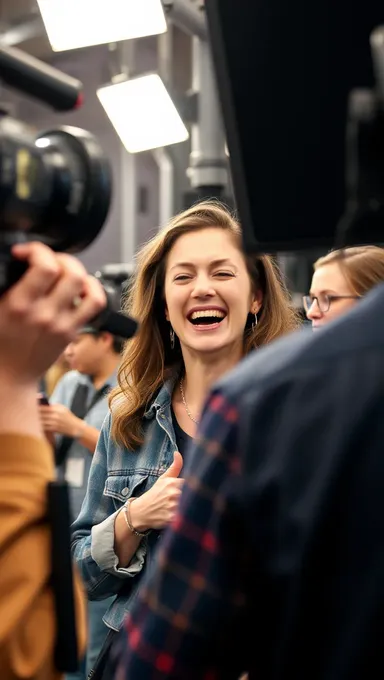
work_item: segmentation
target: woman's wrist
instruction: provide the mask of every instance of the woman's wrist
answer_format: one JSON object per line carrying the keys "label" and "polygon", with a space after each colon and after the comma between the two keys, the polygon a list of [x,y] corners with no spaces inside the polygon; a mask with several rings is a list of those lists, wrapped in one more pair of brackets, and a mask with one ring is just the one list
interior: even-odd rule
{"label": "woman's wrist", "polygon": [[145,509],[143,506],[142,497],[133,499],[130,503],[130,519],[133,527],[137,532],[143,533],[147,531],[151,528],[148,524],[145,513]]}

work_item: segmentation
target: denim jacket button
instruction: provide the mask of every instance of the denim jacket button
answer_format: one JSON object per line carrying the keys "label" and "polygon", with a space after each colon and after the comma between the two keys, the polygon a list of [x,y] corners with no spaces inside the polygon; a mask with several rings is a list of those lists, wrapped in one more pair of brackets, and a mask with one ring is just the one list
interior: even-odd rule
{"label": "denim jacket button", "polygon": [[122,490],[122,495],[127,496],[129,492],[129,488],[128,487],[124,487]]}

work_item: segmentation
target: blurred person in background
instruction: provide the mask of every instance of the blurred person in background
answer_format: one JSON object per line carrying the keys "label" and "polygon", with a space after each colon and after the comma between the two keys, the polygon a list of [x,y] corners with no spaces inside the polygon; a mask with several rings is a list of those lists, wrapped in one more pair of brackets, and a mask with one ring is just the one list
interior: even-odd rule
{"label": "blurred person in background", "polygon": [[[43,435],[36,397],[39,379],[74,337],[78,329],[103,309],[106,300],[100,284],[86,273],[82,265],[72,257],[54,253],[40,242],[14,246],[13,256],[28,265],[28,270],[10,290],[0,296],[0,539],[0,680],[57,680],[62,676],[55,670],[54,657],[56,622],[53,596],[50,585],[51,569],[51,529],[47,521],[47,485],[55,478],[52,451]],[[86,627],[85,604],[79,580],[75,575],[75,596],[79,650],[84,651]],[[81,300],[81,305],[74,305],[74,299]]]}
{"label": "blurred person in background", "polygon": [[119,366],[122,341],[107,332],[98,332],[90,326],[81,329],[74,340],[66,348],[65,355],[72,369],[59,381],[50,399],[49,405],[40,405],[40,414],[44,431],[47,436],[58,435],[55,441],[58,452],[62,444],[67,445],[67,457],[65,465],[65,475],[71,489],[71,505],[73,516],[78,517],[85,494],[91,463],[103,422],[108,412],[108,396],[117,383],[117,371]]}
{"label": "blurred person in background", "polygon": [[356,305],[357,301],[378,284],[384,281],[384,249],[376,246],[366,245],[331,251],[325,256],[318,259],[315,263],[310,293],[303,298],[304,308],[314,330],[319,329],[348,311]]}
{"label": "blurred person in background", "polygon": [[[70,486],[71,508],[74,519],[78,516],[85,496],[92,459],[103,422],[108,412],[108,395],[117,384],[117,374],[123,341],[107,332],[98,332],[91,324],[81,329],[63,353],[71,369],[58,383],[50,399],[49,405],[40,405],[40,413],[44,432],[48,437],[55,435],[58,456],[62,457],[61,447],[64,446],[66,453],[64,475]],[[90,601],[88,605],[89,631],[89,640],[84,669],[75,674],[68,675],[66,680],[85,680],[99,653],[105,638],[107,631],[102,618],[113,599],[105,601]],[[119,302],[116,302],[115,311],[119,310]],[[120,298],[116,293],[116,301]]]}
{"label": "blurred person in background", "polygon": [[140,250],[127,301],[127,311],[140,321],[138,335],[126,345],[119,375],[119,386],[111,396],[111,413],[104,424],[91,469],[87,493],[81,512],[73,526],[73,553],[91,598],[118,596],[103,619],[110,631],[93,675],[94,680],[104,677],[111,643],[133,601],[145,565],[153,556],[161,531],[171,522],[177,509],[183,481],[180,477],[184,462],[188,468],[188,445],[193,440],[207,393],[213,382],[238,363],[242,357],[297,327],[297,320],[278,269],[269,256],[245,257],[242,252],[240,226],[223,205],[216,202],[203,202],[178,215]]}

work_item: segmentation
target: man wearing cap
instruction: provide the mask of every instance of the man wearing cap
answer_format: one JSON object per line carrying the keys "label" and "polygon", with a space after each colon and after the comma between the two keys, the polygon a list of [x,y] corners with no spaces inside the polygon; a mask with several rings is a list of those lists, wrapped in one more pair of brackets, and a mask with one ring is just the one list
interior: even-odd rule
{"label": "man wearing cap", "polygon": [[[74,518],[78,516],[85,495],[92,458],[103,422],[108,412],[108,393],[117,385],[117,373],[123,341],[107,332],[100,332],[91,325],[82,328],[75,339],[66,347],[65,356],[72,370],[63,376],[53,392],[49,405],[40,405],[40,414],[44,431],[50,440],[54,438],[56,461],[59,472],[65,476],[70,488],[72,512]],[[89,626],[89,641],[85,671],[68,676],[68,680],[85,680],[89,669],[93,667],[106,635],[107,630],[102,620],[106,610],[111,605],[111,600],[88,602]]]}
{"label": "man wearing cap", "polygon": [[48,436],[56,435],[56,461],[63,466],[65,476],[70,486],[72,511],[74,518],[78,516],[85,495],[92,458],[103,422],[108,412],[108,393],[117,385],[117,373],[123,341],[107,332],[98,332],[91,325],[81,329],[74,341],[69,344],[65,351],[65,356],[72,370],[63,376],[55,388],[48,406],[40,406],[40,413],[44,430]]}

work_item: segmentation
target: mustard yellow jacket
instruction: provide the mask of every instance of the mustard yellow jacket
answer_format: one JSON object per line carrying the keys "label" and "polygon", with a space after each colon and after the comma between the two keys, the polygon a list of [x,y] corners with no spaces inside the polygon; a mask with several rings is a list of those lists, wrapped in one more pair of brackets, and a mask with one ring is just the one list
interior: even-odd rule
{"label": "mustard yellow jacket", "polygon": [[[55,636],[55,623],[53,597],[49,587],[50,567],[50,532],[43,520],[46,514],[47,483],[54,478],[53,459],[51,449],[45,441],[26,436],[9,434],[0,436],[0,680],[59,680],[61,676],[54,668],[53,655]],[[86,633],[86,613],[85,602],[79,578],[75,573],[75,596],[78,627],[79,649],[84,652]]]}

